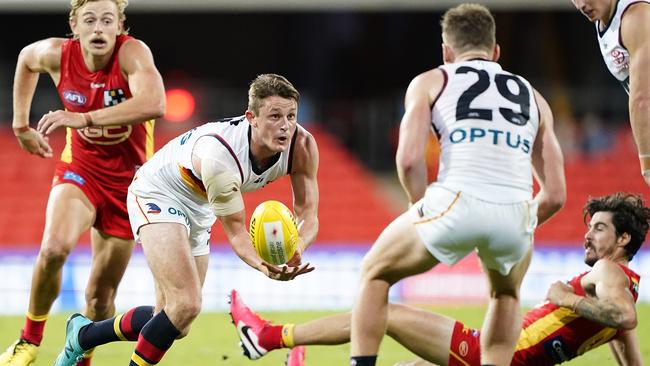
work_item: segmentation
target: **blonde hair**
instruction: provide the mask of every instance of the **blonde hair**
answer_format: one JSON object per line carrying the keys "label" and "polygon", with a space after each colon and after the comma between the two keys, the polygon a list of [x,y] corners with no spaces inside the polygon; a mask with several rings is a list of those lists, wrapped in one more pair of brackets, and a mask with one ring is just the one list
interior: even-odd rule
{"label": "blonde hair", "polygon": [[264,99],[271,96],[277,96],[288,99],[292,99],[297,103],[298,103],[300,95],[294,86],[283,76],[275,74],[263,74],[256,77],[250,84],[248,92],[248,109],[258,115],[260,108],[263,104]]}
{"label": "blonde hair", "polygon": [[446,11],[441,21],[443,41],[458,53],[462,53],[471,50],[479,49],[480,50],[492,51],[496,43],[496,27],[494,18],[487,7],[477,4],[462,4]]}
{"label": "blonde hair", "polygon": [[[76,17],[78,9],[90,2],[100,1],[98,0],[70,0],[71,9],[69,15],[69,19],[72,19]],[[118,10],[119,20],[124,21],[126,20],[125,9],[128,5],[129,0],[112,0],[116,5]],[[123,34],[127,33],[126,29]]]}

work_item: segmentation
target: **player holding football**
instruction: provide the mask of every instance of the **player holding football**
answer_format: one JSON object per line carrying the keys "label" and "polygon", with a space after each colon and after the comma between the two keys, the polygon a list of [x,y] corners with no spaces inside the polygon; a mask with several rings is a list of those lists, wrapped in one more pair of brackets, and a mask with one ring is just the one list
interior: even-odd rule
{"label": "player holding football", "polygon": [[650,1],[636,0],[572,0],[576,8],[596,26],[597,36],[602,56],[609,71],[623,86],[629,97],[629,117],[639,156],[642,174],[646,183],[650,186],[650,122],[650,78],[647,72],[647,68],[650,63]]}
{"label": "player holding football", "polygon": [[[619,365],[643,365],[636,331],[637,317],[635,306],[640,277],[627,266],[645,240],[650,222],[650,208],[646,207],[639,196],[618,193],[613,195],[590,199],[584,208],[585,218],[590,217],[584,243],[584,260],[592,269],[575,277],[569,281],[553,283],[547,292],[546,301],[525,314],[515,352],[511,365],[554,365],[577,357],[607,342]],[[460,322],[442,315],[405,305],[389,304],[387,334],[422,358],[438,365],[467,366],[480,366],[480,352],[479,331],[467,327]],[[231,313],[235,319],[245,322],[256,336],[256,344],[242,340],[243,352],[250,358],[257,359],[273,349],[295,346],[288,357],[294,366],[303,365],[304,353],[303,345],[331,345],[349,342],[350,314],[341,314],[302,324],[274,325],[262,319],[248,308],[233,289],[231,296]],[[432,365],[423,360],[399,365]]]}
{"label": "player holding football", "polygon": [[[81,234],[91,229],[92,258],[91,271],[86,290],[86,317],[99,320],[114,316],[116,291],[129,260],[133,245],[126,203],[127,189],[136,170],[153,153],[153,119],[163,115],[165,107],[164,86],[149,49],[144,43],[127,35],[124,23],[127,0],[71,0],[69,22],[73,35],[72,39],[48,38],[26,46],[19,55],[14,79],[13,130],[22,148],[32,154],[47,158],[53,155],[46,136],[59,127],[67,127],[66,145],[57,164],[46,212],[46,222],[40,249],[33,271],[28,312],[20,338],[0,356],[0,366],[25,366],[33,363],[37,355],[48,313],[60,290],[62,266]],[[30,107],[40,73],[48,73],[54,82],[65,109],[47,113],[41,119],[36,130],[29,127]]]}
{"label": "player holding football", "polygon": [[[505,71],[497,62],[500,50],[495,41],[495,22],[488,9],[481,5],[463,4],[447,11],[442,19],[443,57],[446,64],[414,77],[407,91],[396,160],[399,177],[412,205],[410,209],[387,226],[365,258],[362,266],[360,289],[352,314],[350,365],[375,366],[379,345],[386,329],[389,287],[403,278],[427,271],[439,263],[453,265],[472,251],[477,251],[490,283],[490,298],[481,336],[481,362],[485,365],[504,365],[510,362],[519,332],[519,289],[530,260],[535,226],[551,217],[564,203],[566,192],[562,156],[553,128],[553,117],[547,102],[524,78]],[[429,133],[433,127],[441,144],[439,180],[427,187],[425,154]],[[533,172],[539,184],[540,190],[533,200]]]}
{"label": "player holding football", "polygon": [[[201,291],[208,265],[210,229],[218,217],[233,249],[244,262],[275,280],[286,281],[314,270],[307,264],[300,266],[300,255],[315,239],[318,229],[317,211],[318,203],[318,187],[317,182],[318,152],[314,137],[297,123],[299,93],[286,78],[273,74],[263,74],[252,81],[248,93],[249,101],[248,108],[243,116],[225,119],[197,127],[171,141],[160,150],[139,170],[130,187],[127,202],[134,236],[140,240],[156,284],[157,303],[155,310],[148,306],[137,307],[113,319],[94,323],[79,314],[73,315],[68,321],[65,347],[56,360],[55,366],[72,366],[85,351],[98,345],[117,340],[137,341],[130,365],[156,365],[175,340],[188,334],[190,325],[199,313],[201,306]],[[299,249],[289,262],[290,266],[281,268],[262,261],[253,248],[245,223],[246,217],[241,193],[256,190],[285,175],[290,175],[293,191],[296,220],[302,223],[299,233]]]}

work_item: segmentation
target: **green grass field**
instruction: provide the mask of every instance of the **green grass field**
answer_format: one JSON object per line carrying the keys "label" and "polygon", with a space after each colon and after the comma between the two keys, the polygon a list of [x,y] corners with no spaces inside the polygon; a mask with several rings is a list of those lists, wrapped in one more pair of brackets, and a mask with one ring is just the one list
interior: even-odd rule
{"label": "green grass field", "polygon": [[[251,361],[241,355],[241,351],[238,345],[238,338],[227,314],[223,313],[208,313],[200,316],[195,323],[189,336],[175,343],[159,365],[207,366],[212,365],[243,365],[256,366],[273,365],[278,366],[283,365],[287,350],[274,351],[258,361]],[[39,358],[34,366],[51,365],[63,344],[66,315],[56,315],[49,320]],[[315,366],[347,365],[349,349],[347,345],[333,347],[317,346],[307,348],[306,365]],[[94,366],[102,366],[127,365],[134,343],[116,342],[99,348],[95,353]],[[468,307],[436,308],[434,310],[463,321],[468,325],[475,327],[480,326],[484,312],[484,308]],[[414,359],[414,355],[387,337],[382,345],[378,365],[391,365],[400,360]],[[639,306],[639,321],[638,332],[645,363],[650,362],[650,305]],[[566,364],[574,366],[583,365],[615,365],[608,346],[604,346]],[[0,346],[6,347],[14,340],[23,322],[22,317],[0,317]],[[296,312],[292,313],[263,313],[263,316],[276,322],[287,322],[298,323],[331,314],[323,312]]]}

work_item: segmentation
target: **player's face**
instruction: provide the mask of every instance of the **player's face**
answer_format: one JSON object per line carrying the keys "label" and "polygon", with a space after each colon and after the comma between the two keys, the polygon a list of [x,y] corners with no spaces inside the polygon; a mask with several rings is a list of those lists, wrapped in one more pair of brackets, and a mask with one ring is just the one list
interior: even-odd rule
{"label": "player's face", "polygon": [[273,153],[281,152],[287,150],[291,142],[291,138],[295,132],[297,123],[297,104],[295,100],[291,99],[287,99],[277,96],[266,97],[256,116],[251,111],[250,122],[256,136],[256,141],[266,149]]}
{"label": "player's face", "polygon": [[599,211],[592,216],[588,226],[588,230],[585,236],[584,246],[585,252],[584,262],[592,267],[599,259],[606,258],[611,258],[617,247],[621,245],[622,240],[621,236],[617,236],[615,227],[612,221],[612,212]]}
{"label": "player's face", "polygon": [[572,2],[577,9],[586,17],[592,22],[595,22],[596,20],[607,21],[608,19],[612,0],[572,0]]}
{"label": "player's face", "polygon": [[79,38],[82,49],[87,53],[93,56],[104,56],[110,54],[113,50],[116,40],[117,35],[121,33],[123,25],[120,20],[117,5],[111,0],[102,0],[85,3],[85,5],[78,9],[76,16],[70,22],[73,33]]}

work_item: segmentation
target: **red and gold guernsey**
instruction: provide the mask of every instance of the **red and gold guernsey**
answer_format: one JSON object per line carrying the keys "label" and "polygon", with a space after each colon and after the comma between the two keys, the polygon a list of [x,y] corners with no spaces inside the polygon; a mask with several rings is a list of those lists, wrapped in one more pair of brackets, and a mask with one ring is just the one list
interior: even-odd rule
{"label": "red and gold guernsey", "polygon": [[[124,126],[94,126],[76,130],[68,128],[65,147],[61,155],[61,161],[78,167],[101,180],[131,181],[136,169],[144,163],[153,153],[153,120],[139,124]],[[89,71],[84,62],[79,41],[74,39],[67,40],[62,44],[61,75],[57,90],[66,110],[74,112],[86,112],[116,105],[132,97],[127,81],[120,68],[118,55],[122,44],[133,37],[122,35],[117,37],[114,51],[110,60],[104,69],[94,72]]]}
{"label": "red and gold guernsey", "polygon": [[[569,309],[546,302],[538,307],[528,311],[524,317],[522,330],[513,359],[512,365],[522,365],[537,366],[558,364],[581,355],[617,337],[621,331],[604,326],[582,317]],[[640,276],[625,266],[619,265],[629,278],[629,288],[636,303]],[[571,280],[569,284],[579,296],[585,296],[585,292],[580,283],[581,279],[589,272],[585,272]]]}
{"label": "red and gold guernsey", "polygon": [[[52,185],[73,184],[81,189],[96,209],[95,221],[93,227],[109,235],[128,239],[132,238],[126,204],[127,191],[135,172],[153,153],[153,120],[137,124],[124,126],[96,126],[79,129],[66,129],[66,144],[56,168]],[[120,34],[117,38],[111,58],[105,68],[96,72],[90,72],[85,65],[79,40],[66,40],[61,47],[61,58],[60,79],[57,89],[66,110],[73,112],[87,112],[116,105],[132,97],[129,87],[119,65],[119,53],[123,44],[132,37]]]}

